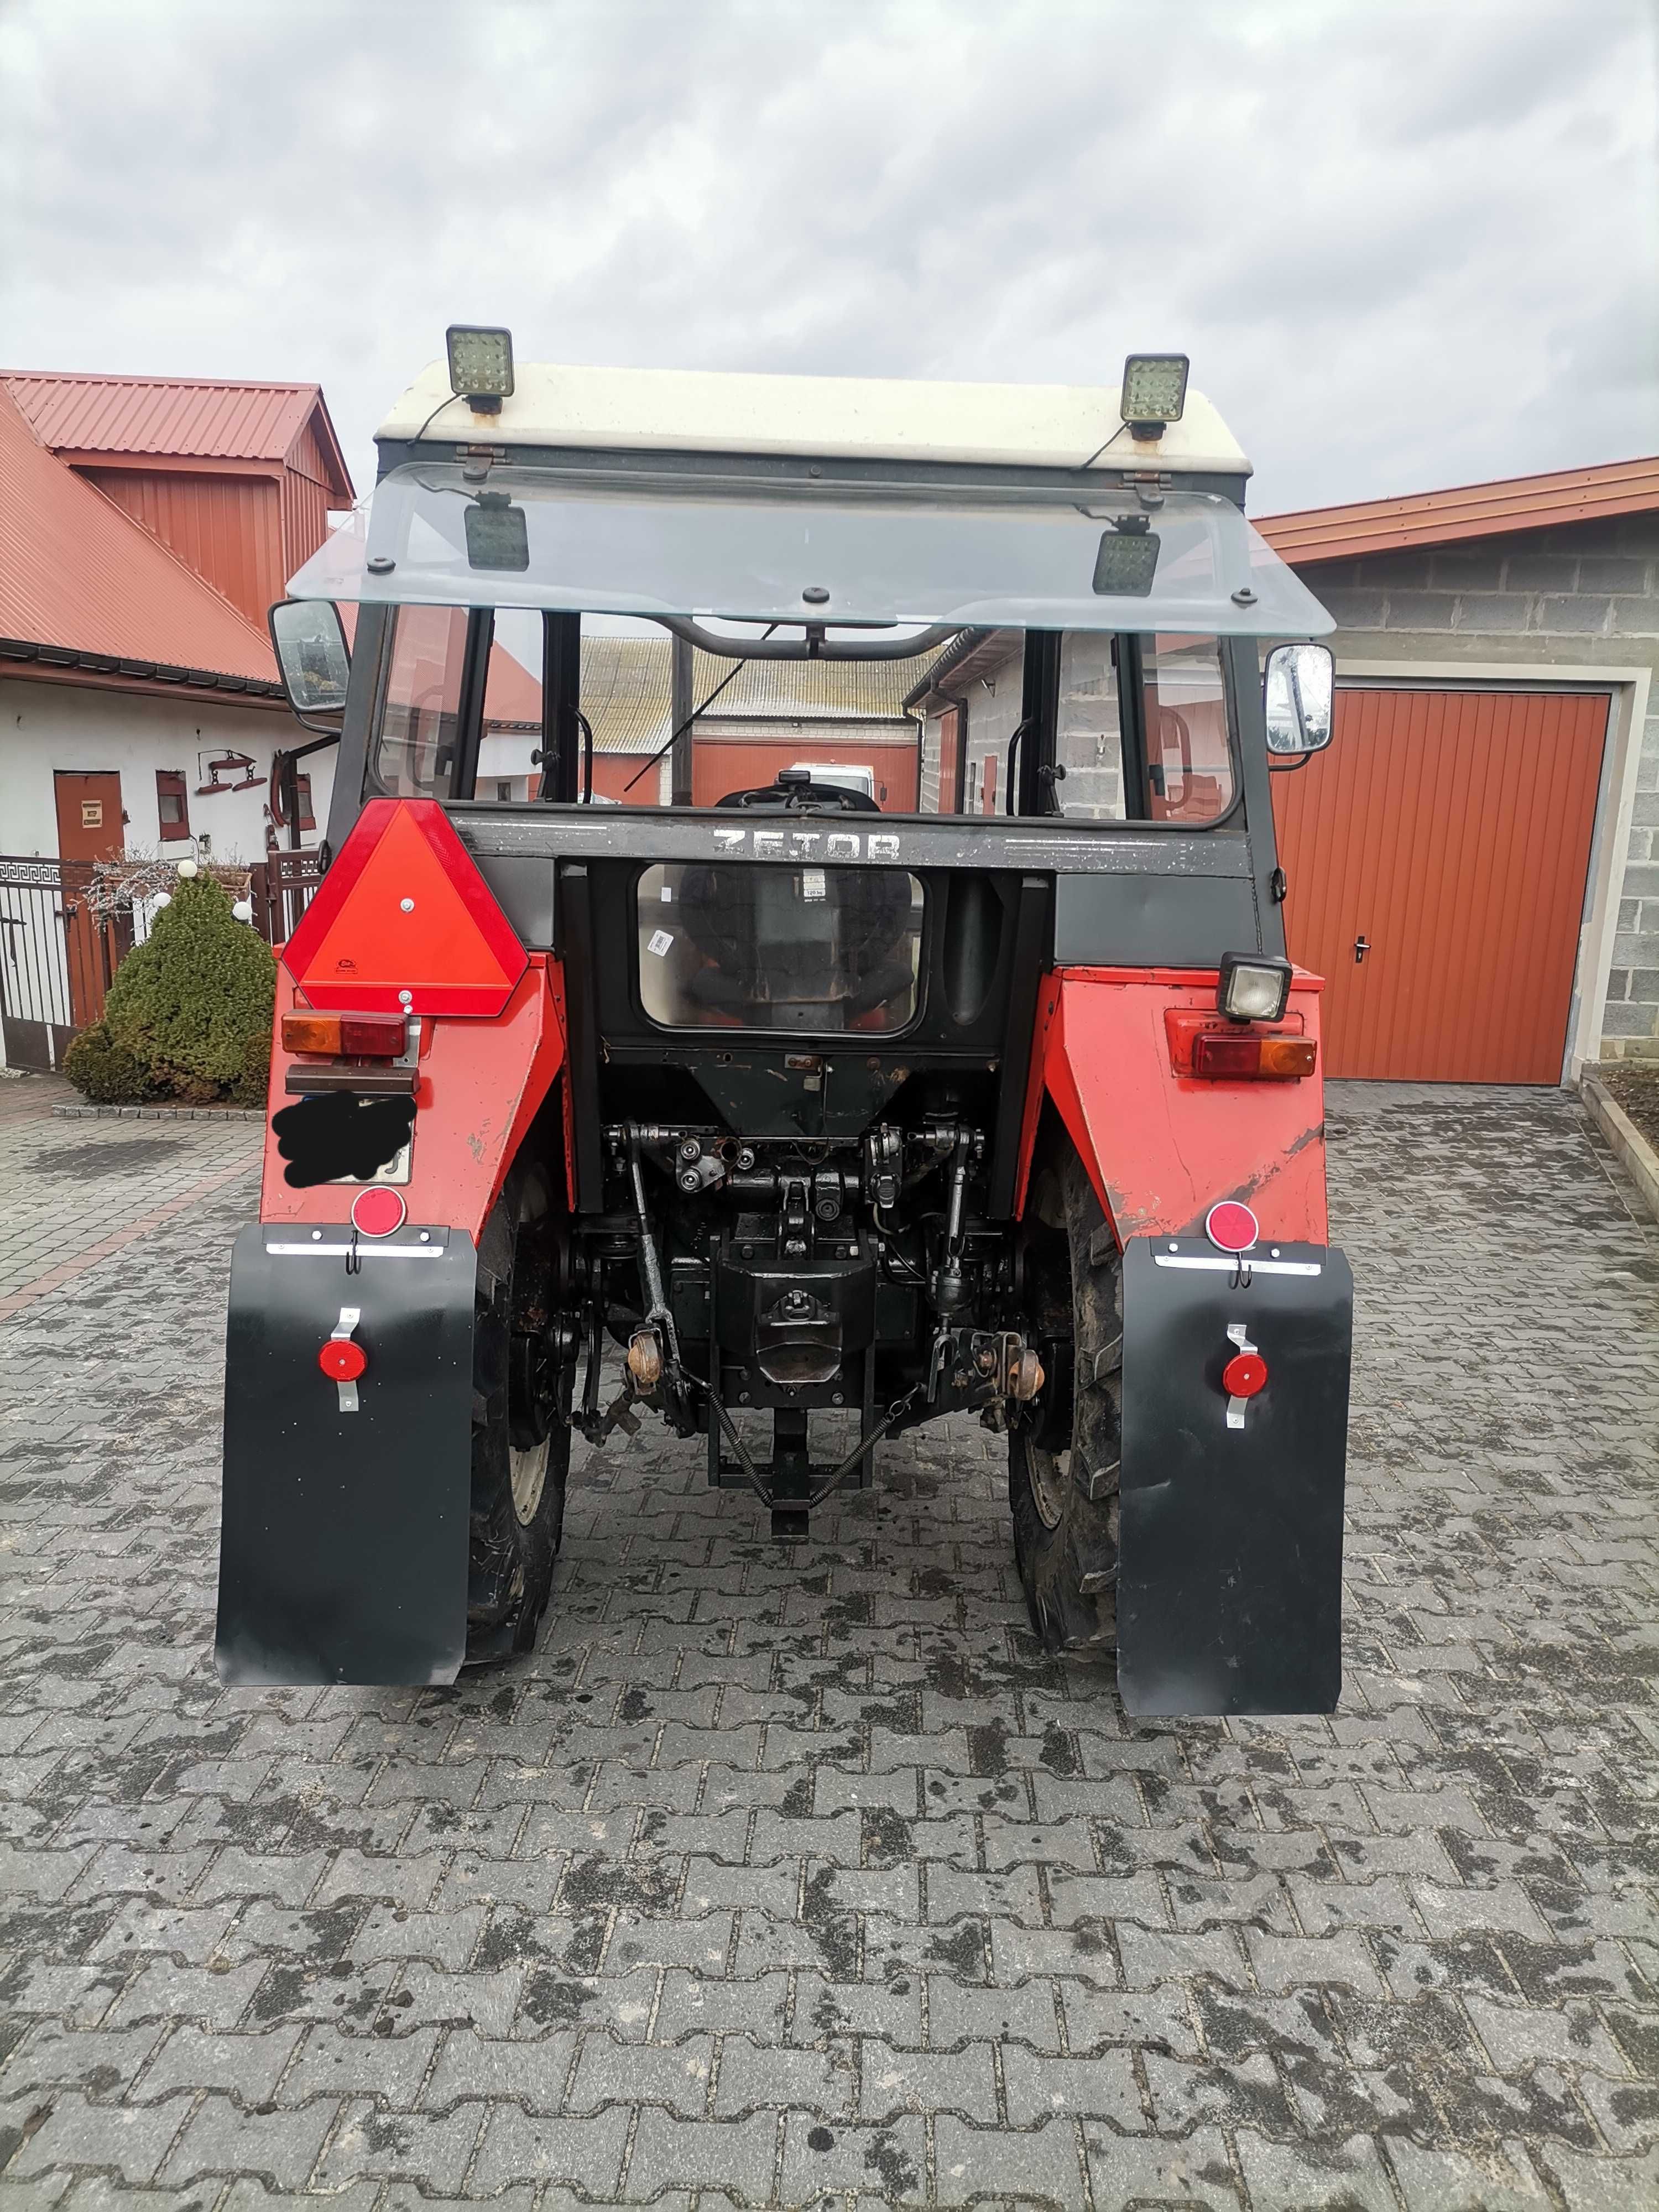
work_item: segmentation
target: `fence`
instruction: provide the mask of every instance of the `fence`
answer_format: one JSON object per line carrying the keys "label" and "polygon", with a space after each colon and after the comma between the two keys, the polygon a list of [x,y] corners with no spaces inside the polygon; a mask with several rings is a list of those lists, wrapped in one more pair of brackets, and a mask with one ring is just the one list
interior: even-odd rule
{"label": "fence", "polygon": [[322,877],[321,858],[316,851],[276,851],[250,870],[250,896],[253,907],[253,923],[273,946],[288,940]]}
{"label": "fence", "polygon": [[[154,897],[125,896],[110,906],[106,896],[95,897],[98,863],[0,854],[0,1036],[6,1066],[42,1072],[56,1071],[76,1031],[101,1018],[106,993],[123,957],[147,936],[155,909]],[[322,876],[315,852],[276,852],[249,871],[254,925],[270,943],[282,943],[292,932]]]}

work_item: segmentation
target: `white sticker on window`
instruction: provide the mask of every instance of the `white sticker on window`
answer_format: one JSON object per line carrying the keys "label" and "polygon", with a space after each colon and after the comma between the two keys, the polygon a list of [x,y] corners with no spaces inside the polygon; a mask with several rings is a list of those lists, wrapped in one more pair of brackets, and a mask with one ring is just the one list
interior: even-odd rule
{"label": "white sticker on window", "polygon": [[822,902],[826,897],[825,872],[821,869],[806,869],[802,873],[802,893],[804,900],[809,902]]}
{"label": "white sticker on window", "polygon": [[672,900],[672,886],[668,883],[665,882],[660,888],[660,901],[664,903],[671,903]]}
{"label": "white sticker on window", "polygon": [[659,957],[666,954],[672,945],[674,939],[672,933],[665,930],[659,929],[653,933],[648,941],[647,949],[650,953]]}

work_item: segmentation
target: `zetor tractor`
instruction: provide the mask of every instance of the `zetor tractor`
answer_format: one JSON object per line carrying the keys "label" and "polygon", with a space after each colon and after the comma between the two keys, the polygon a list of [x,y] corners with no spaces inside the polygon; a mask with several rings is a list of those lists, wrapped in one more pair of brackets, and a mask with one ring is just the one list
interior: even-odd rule
{"label": "zetor tractor", "polygon": [[425,1684],[532,1645],[550,1595],[573,1433],[597,1443],[650,1414],[704,1449],[708,1483],[752,1490],[778,1539],[799,1540],[832,1492],[871,1484],[877,1447],[922,1421],[969,1413],[1006,1441],[1013,1543],[1035,1634],[1053,1651],[1115,1655],[1125,1706],[1143,1715],[1328,1711],[1337,1700],[1351,1276],[1327,1239],[1317,981],[1286,961],[1270,781],[1331,738],[1330,618],[1243,519],[1247,460],[1176,356],[1134,356],[1109,391],[518,367],[506,331],[460,328],[383,425],[373,502],[296,575],[271,627],[295,714],[338,748],[321,884],[282,951],[261,1218],[237,1240],[230,1291],[218,1666],[230,1682]]}

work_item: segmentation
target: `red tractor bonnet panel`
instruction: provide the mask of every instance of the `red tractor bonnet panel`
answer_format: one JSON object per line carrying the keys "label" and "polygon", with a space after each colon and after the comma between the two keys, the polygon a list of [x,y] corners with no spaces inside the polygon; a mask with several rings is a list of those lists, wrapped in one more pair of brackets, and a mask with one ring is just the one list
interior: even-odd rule
{"label": "red tractor bonnet panel", "polygon": [[367,805],[283,952],[283,961],[312,1007],[429,1015],[495,1017],[503,1010],[526,965],[526,953],[441,808],[436,801],[377,799]]}

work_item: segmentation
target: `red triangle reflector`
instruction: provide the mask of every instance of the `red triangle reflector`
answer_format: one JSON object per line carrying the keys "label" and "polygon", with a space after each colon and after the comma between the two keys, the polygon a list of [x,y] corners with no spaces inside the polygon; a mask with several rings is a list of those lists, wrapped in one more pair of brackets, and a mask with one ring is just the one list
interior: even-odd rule
{"label": "red triangle reflector", "polygon": [[368,803],[283,951],[282,959],[313,1006],[323,1010],[401,1011],[414,1014],[494,1016],[501,1011],[527,963],[525,950],[437,801],[380,799]]}

